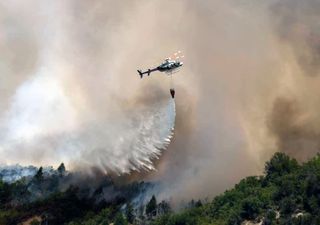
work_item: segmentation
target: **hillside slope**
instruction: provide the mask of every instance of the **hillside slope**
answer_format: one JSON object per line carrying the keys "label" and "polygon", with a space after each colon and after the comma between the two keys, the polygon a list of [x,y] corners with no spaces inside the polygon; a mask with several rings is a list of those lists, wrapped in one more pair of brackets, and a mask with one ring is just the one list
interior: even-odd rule
{"label": "hillside slope", "polygon": [[294,159],[283,153],[276,153],[265,165],[264,176],[253,176],[243,179],[232,189],[226,191],[212,200],[204,202],[200,200],[191,202],[182,210],[173,213],[168,202],[162,201],[158,203],[154,195],[146,205],[138,205],[137,202],[145,202],[140,199],[152,190],[152,184],[144,183],[135,183],[121,187],[115,186],[111,180],[106,180],[94,189],[82,186],[70,186],[63,191],[59,187],[65,185],[72,175],[61,169],[45,176],[42,173],[42,168],[32,177],[28,179],[24,178],[13,183],[0,182],[0,224],[18,224],[36,217],[40,218],[38,222],[33,220],[33,224],[96,225],[113,223],[117,225],[137,224],[142,225],[245,225],[253,224],[268,225],[320,225],[320,154],[314,157],[307,162],[300,164]]}
{"label": "hillside slope", "polygon": [[265,163],[265,175],[258,177],[248,177],[242,180],[232,189],[214,198],[212,202],[187,209],[177,214],[165,215],[156,219],[152,224],[155,225],[192,225],[197,224],[226,225],[249,224],[256,224],[271,225],[280,224],[287,225],[294,224],[316,225],[320,224],[320,154],[305,163],[301,164],[283,153],[276,153],[269,162]]}

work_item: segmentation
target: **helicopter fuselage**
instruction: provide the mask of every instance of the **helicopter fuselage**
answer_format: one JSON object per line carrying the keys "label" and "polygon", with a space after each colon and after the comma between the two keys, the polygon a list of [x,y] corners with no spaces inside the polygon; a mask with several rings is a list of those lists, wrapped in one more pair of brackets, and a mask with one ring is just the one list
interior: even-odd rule
{"label": "helicopter fuselage", "polygon": [[167,59],[166,61],[159,66],[157,67],[160,72],[164,72],[173,70],[178,68],[182,66],[183,64],[183,63],[178,61],[170,60]]}
{"label": "helicopter fuselage", "polygon": [[155,68],[146,70],[147,71],[143,72],[140,70],[138,70],[138,72],[141,78],[143,78],[143,75],[146,74],[149,76],[152,73],[150,72],[158,71],[162,72],[170,73],[173,71],[174,71],[183,65],[183,62],[178,61],[174,60],[166,59],[161,65]]}

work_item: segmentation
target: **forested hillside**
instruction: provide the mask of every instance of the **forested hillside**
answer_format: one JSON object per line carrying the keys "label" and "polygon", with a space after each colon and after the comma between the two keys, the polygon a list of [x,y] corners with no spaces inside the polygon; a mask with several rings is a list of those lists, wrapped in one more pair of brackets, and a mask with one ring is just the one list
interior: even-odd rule
{"label": "forested hillside", "polygon": [[[307,162],[301,164],[283,153],[276,153],[265,165],[264,176],[248,177],[240,181],[234,188],[229,190],[209,201],[198,200],[189,202],[182,210],[175,212],[171,209],[170,204],[165,201],[158,202],[156,196],[152,196],[145,206],[137,203],[146,191],[150,191],[151,184],[139,183],[118,187],[109,181],[93,191],[74,186],[70,186],[64,191],[58,188],[68,175],[64,175],[65,171],[61,168],[49,176],[43,176],[41,169],[29,180],[24,178],[12,183],[0,182],[0,224],[16,224],[27,221],[31,224],[57,224],[80,225],[93,225],[114,223],[115,225],[138,224],[165,225],[218,225],[259,224],[270,225],[281,224],[286,225],[291,224],[320,225],[320,155],[316,156]],[[110,199],[103,198],[102,194],[109,190],[116,194]]]}
{"label": "forested hillside", "polygon": [[320,155],[316,156],[308,162],[301,164],[283,153],[276,153],[269,162],[265,163],[265,175],[257,177],[248,177],[242,180],[232,189],[214,198],[212,202],[187,209],[179,213],[162,216],[156,219],[152,224],[157,225],[162,225],[166,224],[175,225],[207,224],[216,225],[255,224],[271,225],[280,224],[286,225],[295,224],[316,225],[320,224]]}

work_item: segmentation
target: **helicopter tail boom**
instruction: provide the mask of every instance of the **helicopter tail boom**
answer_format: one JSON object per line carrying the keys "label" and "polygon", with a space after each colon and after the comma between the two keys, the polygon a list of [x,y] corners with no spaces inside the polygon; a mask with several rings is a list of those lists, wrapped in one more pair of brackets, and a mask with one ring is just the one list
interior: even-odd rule
{"label": "helicopter tail boom", "polygon": [[159,68],[155,68],[153,69],[148,69],[147,71],[143,72],[141,70],[137,70],[138,74],[139,72],[140,78],[143,78],[143,75],[146,74],[149,76],[150,76],[151,72],[157,71],[158,69]]}

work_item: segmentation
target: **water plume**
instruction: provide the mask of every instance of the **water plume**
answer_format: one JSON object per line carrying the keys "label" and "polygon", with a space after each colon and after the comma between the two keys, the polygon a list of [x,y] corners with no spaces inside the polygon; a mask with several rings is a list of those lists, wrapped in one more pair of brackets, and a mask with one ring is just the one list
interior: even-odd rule
{"label": "water plume", "polygon": [[173,132],[175,120],[175,104],[173,99],[163,94],[162,99],[155,95],[137,97],[134,102],[124,102],[118,99],[108,99],[105,104],[113,105],[114,109],[109,110],[112,114],[106,112],[104,116],[99,118],[83,117],[77,106],[72,104],[72,99],[66,95],[57,79],[42,69],[37,76],[23,84],[17,91],[12,105],[1,125],[0,152],[2,163],[12,163],[56,165],[63,161],[68,166],[79,169],[98,168],[106,173],[113,172],[120,174],[143,169],[150,170],[154,169],[152,160],[158,158],[170,142]]}

